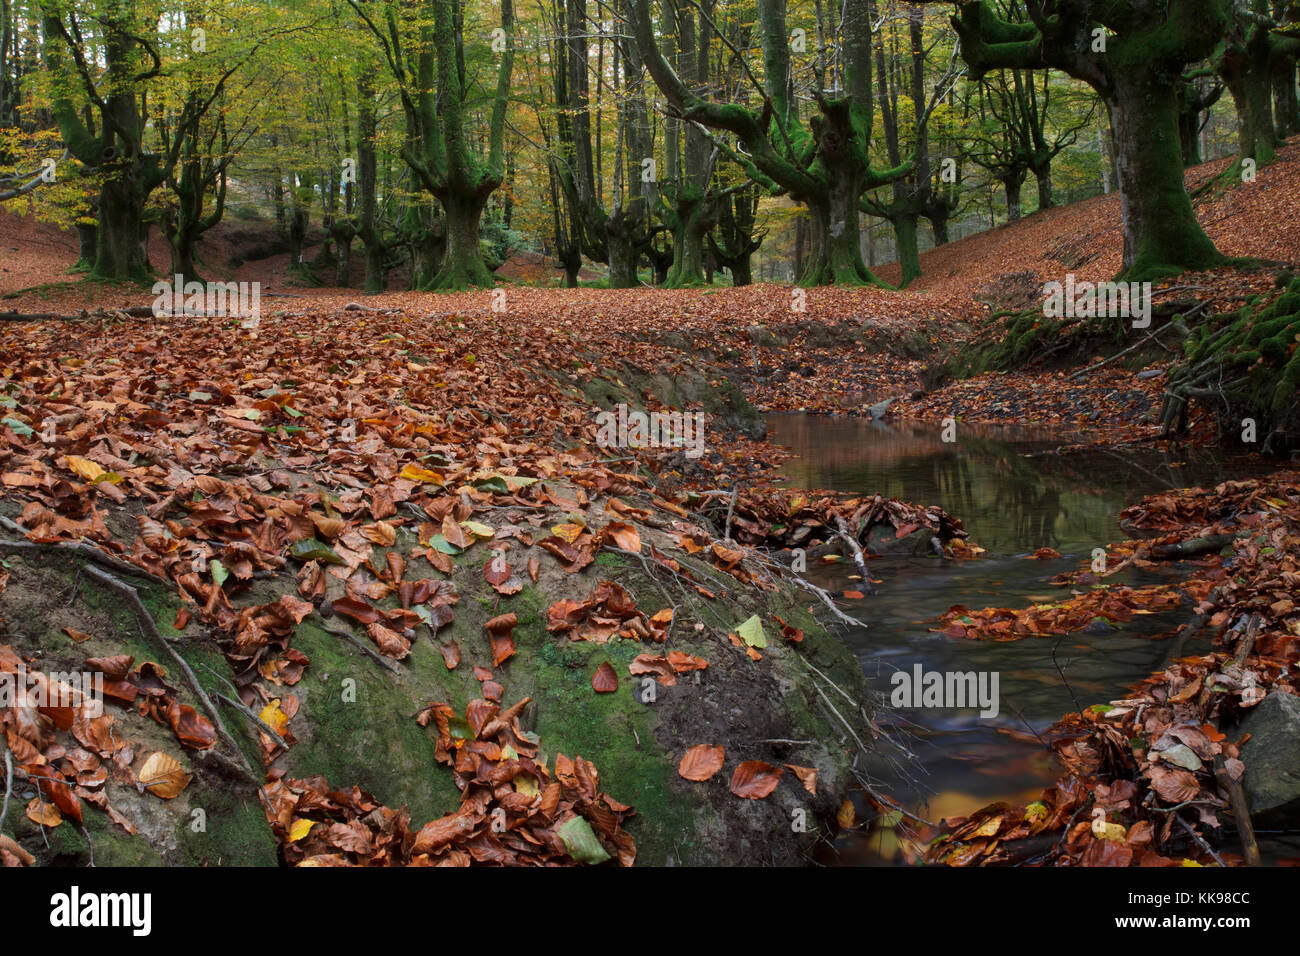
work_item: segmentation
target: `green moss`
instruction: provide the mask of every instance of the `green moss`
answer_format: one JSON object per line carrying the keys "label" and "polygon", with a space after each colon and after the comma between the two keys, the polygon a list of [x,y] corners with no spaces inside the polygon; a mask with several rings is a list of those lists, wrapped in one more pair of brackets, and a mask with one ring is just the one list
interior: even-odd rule
{"label": "green moss", "polygon": [[278,862],[277,844],[268,824],[260,801],[254,792],[235,793],[214,788],[204,791],[200,806],[205,815],[205,832],[194,832],[192,817],[181,821],[179,845],[187,866],[275,866]]}
{"label": "green moss", "polygon": [[[297,777],[322,773],[335,788],[358,785],[389,806],[409,806],[415,826],[457,809],[460,796],[452,781],[450,769],[435,762],[435,738],[413,718],[429,701],[444,700],[462,707],[464,692],[455,693],[439,654],[427,639],[413,643],[408,674],[397,680],[342,639],[327,633],[308,620],[299,625],[293,644],[312,660],[305,678],[293,690],[299,697],[311,731],[282,759]],[[344,698],[348,680],[355,682],[355,700]]]}
{"label": "green moss", "polygon": [[[143,837],[130,835],[110,821],[106,814],[83,804],[83,819],[93,845],[94,863],[99,867],[137,867],[166,865],[163,856]],[[84,835],[67,820],[54,829],[46,830],[43,839],[39,827],[20,813],[15,817],[12,800],[9,819],[12,823],[15,838],[44,865],[81,867],[90,864],[91,846]]]}
{"label": "green moss", "polygon": [[[645,648],[633,641],[616,641],[605,646],[580,642],[556,644],[550,634],[544,639],[524,634],[530,659],[526,674],[516,674],[512,684],[536,702],[536,728],[548,766],[553,767],[556,753],[583,757],[596,765],[602,790],[637,810],[626,826],[638,843],[638,860],[659,866],[671,857],[684,863],[700,862],[694,831],[695,814],[705,809],[691,794],[673,786],[675,767],[672,757],[657,744],[654,731],[657,720],[651,704],[642,703],[636,696],[640,685],[627,677],[627,664]],[[608,661],[620,675],[620,687],[612,694],[596,694],[591,687],[591,676],[602,661]]]}

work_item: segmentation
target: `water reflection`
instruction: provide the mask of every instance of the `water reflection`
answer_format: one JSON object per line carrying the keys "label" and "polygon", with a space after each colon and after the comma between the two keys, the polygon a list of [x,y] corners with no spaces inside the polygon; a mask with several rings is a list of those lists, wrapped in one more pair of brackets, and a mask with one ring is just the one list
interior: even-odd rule
{"label": "water reflection", "polygon": [[[930,819],[962,815],[993,801],[1025,802],[1056,778],[1059,768],[1040,735],[1065,713],[1122,696],[1127,687],[1165,665],[1171,646],[1159,638],[1181,623],[1186,613],[1147,616],[1099,633],[1001,643],[955,641],[930,630],[936,617],[955,605],[1016,607],[1059,599],[1065,592],[1046,583],[1048,577],[1075,568],[1095,548],[1127,537],[1117,524],[1118,511],[1149,493],[1224,480],[1225,462],[1210,455],[1180,456],[1148,450],[1116,451],[1103,449],[1060,455],[1053,450],[1080,440],[1078,435],[1040,429],[959,425],[955,443],[942,442],[939,425],[874,423],[858,419],[786,414],[769,416],[769,440],[790,447],[798,457],[782,468],[794,486],[889,496],[940,507],[962,519],[973,540],[988,551],[979,560],[953,563],[930,554],[881,556],[870,564],[880,593],[848,604],[869,627],[846,636],[874,689],[889,695],[893,672],[920,664],[928,671],[997,671],[1000,675],[1000,713],[987,720],[973,710],[921,709],[899,713],[895,729],[908,733],[917,760],[905,766],[873,767],[873,774],[902,805]],[[898,859],[893,835],[879,831],[841,841],[839,863],[889,863]],[[828,565],[809,568],[809,579],[833,592],[855,588],[846,566]],[[1126,584],[1153,583],[1179,571],[1169,567],[1120,577]],[[1044,546],[1062,552],[1060,560],[1030,561],[1024,556]],[[1234,478],[1250,470],[1234,462]]]}
{"label": "water reflection", "polygon": [[1204,454],[1194,458],[1148,451],[1117,452],[1108,449],[1060,455],[1052,450],[1080,441],[1079,434],[1046,429],[958,424],[954,443],[942,442],[939,424],[869,422],[858,418],[786,414],[769,416],[769,440],[790,447],[798,457],[783,468],[793,485],[896,497],[925,504],[938,504],[962,519],[974,539],[991,552],[1009,553],[1048,546],[1059,550],[1092,547],[1121,536],[1115,516],[1123,506],[1153,491],[1222,480],[1222,462]]}

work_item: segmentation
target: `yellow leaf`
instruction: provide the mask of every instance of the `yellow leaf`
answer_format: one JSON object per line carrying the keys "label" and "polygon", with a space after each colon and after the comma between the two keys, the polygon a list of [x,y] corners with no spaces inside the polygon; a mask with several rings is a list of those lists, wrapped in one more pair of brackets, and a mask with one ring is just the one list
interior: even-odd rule
{"label": "yellow leaf", "polygon": [[289,842],[296,842],[304,838],[316,824],[316,821],[303,818],[299,818],[293,821],[290,831],[289,838]]}
{"label": "yellow leaf", "polygon": [[190,776],[174,758],[160,751],[153,754],[148,758],[139,772],[139,783],[155,795],[163,799],[172,799],[184,790],[190,781]]}
{"label": "yellow leaf", "polygon": [[87,481],[96,481],[106,474],[104,469],[98,464],[83,457],[72,455],[67,455],[66,459],[68,467],[77,475]]}
{"label": "yellow leaf", "polygon": [[552,527],[552,533],[571,544],[582,534],[585,529],[581,525],[570,523],[556,525]]}
{"label": "yellow leaf", "polygon": [[851,800],[846,798],[843,801],[836,815],[837,822],[842,829],[848,829],[854,826],[856,821],[856,817],[855,808]]}
{"label": "yellow leaf", "polygon": [[271,700],[263,709],[259,715],[262,720],[282,736],[287,730],[289,718],[280,707],[280,702],[277,698]]}
{"label": "yellow leaf", "polygon": [[25,812],[28,818],[39,825],[49,828],[58,827],[63,821],[62,815],[54,805],[46,801],[42,801],[39,797],[35,797],[27,804]]}
{"label": "yellow leaf", "polygon": [[487,525],[480,522],[467,520],[467,521],[460,522],[460,526],[468,531],[477,538],[488,539],[495,537],[495,533],[494,529]]}
{"label": "yellow leaf", "polygon": [[403,467],[400,473],[401,478],[427,483],[440,485],[444,484],[444,476],[429,469],[410,463]]}

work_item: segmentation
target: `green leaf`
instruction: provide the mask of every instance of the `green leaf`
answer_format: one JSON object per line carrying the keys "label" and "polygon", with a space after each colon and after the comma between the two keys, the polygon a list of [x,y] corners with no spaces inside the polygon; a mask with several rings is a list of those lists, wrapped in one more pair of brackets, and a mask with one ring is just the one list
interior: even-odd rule
{"label": "green leaf", "polygon": [[450,736],[457,739],[468,740],[474,740],[478,738],[472,727],[465,718],[455,715],[448,717],[448,731]]}
{"label": "green leaf", "polygon": [[290,547],[288,552],[292,558],[304,562],[316,560],[322,563],[334,565],[341,565],[345,563],[339,555],[325,544],[314,538],[296,540]]}
{"label": "green leaf", "polygon": [[7,417],[0,421],[0,424],[9,426],[15,434],[21,437],[31,437],[34,431],[26,424],[14,418]]}
{"label": "green leaf", "polygon": [[430,545],[437,550],[449,555],[458,555],[464,550],[452,544],[440,533],[432,536],[429,540]]}
{"label": "green leaf", "polygon": [[591,865],[602,863],[611,858],[600,843],[590,825],[583,817],[576,815],[557,828],[556,832],[564,843],[569,855],[577,861]]}
{"label": "green leaf", "polygon": [[213,559],[209,559],[209,572],[215,585],[219,588],[222,587],[229,576],[229,572],[219,560]]}
{"label": "green leaf", "polygon": [[736,632],[748,646],[762,648],[767,646],[766,636],[760,619],[758,615],[753,615],[738,627]]}

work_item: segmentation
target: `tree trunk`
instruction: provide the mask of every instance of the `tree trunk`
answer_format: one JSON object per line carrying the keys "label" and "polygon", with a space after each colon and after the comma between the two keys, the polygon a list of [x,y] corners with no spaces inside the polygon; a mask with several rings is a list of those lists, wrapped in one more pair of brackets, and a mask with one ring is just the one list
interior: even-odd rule
{"label": "tree trunk", "polygon": [[1141,281],[1189,270],[1209,269],[1225,261],[1199,225],[1184,185],[1176,92],[1172,85],[1179,81],[1141,67],[1128,71],[1116,71],[1111,95],[1107,101],[1113,125],[1124,228],[1123,279]]}
{"label": "tree trunk", "polygon": [[564,258],[563,265],[565,276],[565,284],[566,288],[576,288],[579,284],[579,275],[582,263],[581,259],[581,255],[577,253],[575,248],[575,254]]}
{"label": "tree trunk", "polygon": [[78,260],[73,271],[89,271],[94,267],[97,247],[97,226],[93,223],[76,223],[76,229],[78,234],[79,252]]}
{"label": "tree trunk", "polygon": [[891,219],[897,243],[898,259],[901,270],[900,288],[905,287],[921,275],[917,230],[918,217],[914,215],[900,215]]}
{"label": "tree trunk", "polygon": [[1016,170],[1003,175],[1002,180],[1006,196],[1008,222],[1020,221],[1022,213],[1021,192],[1026,175],[1024,171]]}
{"label": "tree trunk", "polygon": [[411,289],[424,290],[434,288],[445,257],[446,245],[443,223],[434,218],[430,207],[421,210],[413,209],[408,212],[404,231],[411,248],[411,270],[410,285]]}
{"label": "tree trunk", "polygon": [[811,217],[809,260],[799,280],[801,286],[838,284],[859,285],[864,283],[879,284],[862,259],[860,238],[859,201],[863,185],[863,172],[850,161],[843,164],[828,165],[827,174],[829,185],[824,200],[805,198]]}
{"label": "tree trunk", "polygon": [[194,259],[194,251],[196,243],[196,237],[188,234],[188,230],[176,227],[168,238],[171,261],[171,274],[184,276],[186,280],[199,279]]}
{"label": "tree trunk", "polygon": [[1181,155],[1184,167],[1188,168],[1198,165],[1202,162],[1199,139],[1200,125],[1200,111],[1196,109],[1185,109],[1180,112],[1178,117]]}
{"label": "tree trunk", "polygon": [[93,275],[103,278],[147,278],[148,272],[142,249],[141,203],[133,186],[129,170],[112,171],[102,185],[98,206],[99,217],[96,254]]}
{"label": "tree trunk", "polygon": [[704,281],[704,236],[711,224],[707,212],[705,199],[695,187],[687,186],[678,191],[675,215],[677,226],[672,235],[672,260],[663,284],[671,288],[702,285]]}
{"label": "tree trunk", "polygon": [[365,247],[365,274],[363,291],[367,294],[377,294],[386,291],[387,271],[385,267],[385,249],[377,244],[369,244]]}
{"label": "tree trunk", "polygon": [[950,240],[949,228],[950,222],[950,215],[945,205],[944,209],[935,209],[928,213],[927,218],[930,223],[934,240],[935,247],[947,244]]}
{"label": "tree trunk", "polygon": [[640,248],[639,241],[644,223],[645,200],[637,199],[628,207],[616,207],[614,212],[605,223],[606,239],[609,256],[609,287],[614,288],[635,288],[641,285],[637,270]]}
{"label": "tree trunk", "polygon": [[480,221],[487,199],[486,195],[464,196],[446,193],[439,197],[444,209],[445,237],[446,245],[441,266],[435,278],[425,290],[458,290],[472,287],[489,288],[495,286],[495,279],[484,262],[479,242]]}
{"label": "tree trunk", "polygon": [[1229,170],[1229,175],[1239,176],[1243,160],[1252,159],[1258,167],[1273,162],[1277,143],[1273,121],[1271,97],[1271,81],[1266,60],[1266,33],[1264,51],[1261,59],[1259,44],[1252,42],[1246,48],[1224,57],[1222,74],[1232,96],[1238,117],[1238,162]]}
{"label": "tree trunk", "polygon": [[752,284],[752,258],[750,253],[744,253],[733,260],[729,267],[731,274],[733,287],[740,287]]}
{"label": "tree trunk", "polygon": [[1053,188],[1050,164],[1035,173],[1037,182],[1038,198],[1038,206],[1039,210],[1052,208],[1054,204],[1053,195]]}
{"label": "tree trunk", "polygon": [[1286,139],[1300,132],[1300,102],[1297,97],[1296,77],[1297,65],[1297,56],[1284,54],[1275,57],[1271,65],[1271,78],[1274,103],[1274,116],[1275,134],[1280,139]]}
{"label": "tree trunk", "polygon": [[341,287],[347,287],[350,281],[352,244],[355,233],[355,228],[349,219],[335,223],[332,231],[337,245],[337,257],[335,275],[335,285]]}

